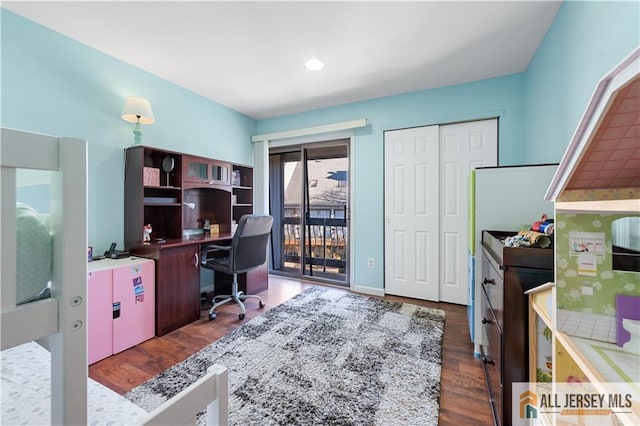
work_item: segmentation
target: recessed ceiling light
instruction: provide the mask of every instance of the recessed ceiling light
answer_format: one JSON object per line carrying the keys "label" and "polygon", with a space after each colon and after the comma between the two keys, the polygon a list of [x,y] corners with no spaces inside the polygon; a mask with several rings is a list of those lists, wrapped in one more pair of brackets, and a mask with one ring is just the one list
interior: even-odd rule
{"label": "recessed ceiling light", "polygon": [[320,60],[315,58],[313,58],[308,60],[305,64],[305,66],[308,70],[313,71],[317,71],[323,69],[325,64]]}

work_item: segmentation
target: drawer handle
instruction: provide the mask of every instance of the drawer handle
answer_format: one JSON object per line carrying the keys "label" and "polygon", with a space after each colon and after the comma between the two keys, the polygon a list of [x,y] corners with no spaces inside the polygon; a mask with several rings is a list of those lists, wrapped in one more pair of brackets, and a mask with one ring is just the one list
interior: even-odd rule
{"label": "drawer handle", "polygon": [[488,364],[495,365],[495,364],[494,360],[489,359],[485,356],[482,357],[482,361],[484,364]]}
{"label": "drawer handle", "polygon": [[199,263],[199,257],[197,252],[195,253],[194,254],[194,258],[195,262],[194,263],[194,267],[197,268]]}
{"label": "drawer handle", "polygon": [[496,284],[494,279],[493,278],[489,279],[488,278],[484,278],[482,284],[484,285],[489,284],[494,285]]}
{"label": "drawer handle", "polygon": [[493,323],[493,321],[489,319],[487,319],[484,317],[482,317],[482,324],[489,324]]}

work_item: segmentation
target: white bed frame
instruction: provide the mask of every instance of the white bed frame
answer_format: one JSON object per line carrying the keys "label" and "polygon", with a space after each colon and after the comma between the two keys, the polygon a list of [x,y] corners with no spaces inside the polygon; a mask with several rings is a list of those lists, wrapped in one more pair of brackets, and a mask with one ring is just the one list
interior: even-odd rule
{"label": "white bed frame", "polygon": [[[51,420],[54,425],[80,425],[87,424],[87,284],[87,141],[78,139],[61,138],[2,128],[0,136],[0,197],[1,201],[0,214],[0,349],[4,350],[28,342],[36,340],[51,352]],[[16,169],[52,170],[51,195],[51,228],[53,236],[53,258],[51,298],[16,306]],[[226,368],[219,365],[212,365],[205,376],[153,411],[145,418],[142,424],[164,425],[195,424],[196,413],[207,406],[207,424],[225,425],[228,421],[228,385]]]}

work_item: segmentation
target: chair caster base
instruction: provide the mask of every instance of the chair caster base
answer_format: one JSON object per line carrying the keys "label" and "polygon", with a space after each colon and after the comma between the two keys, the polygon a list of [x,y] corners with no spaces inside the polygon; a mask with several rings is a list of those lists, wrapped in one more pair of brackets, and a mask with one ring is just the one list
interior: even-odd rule
{"label": "chair caster base", "polygon": [[215,319],[217,315],[216,312],[210,312],[208,316],[210,321]]}
{"label": "chair caster base", "polygon": [[259,303],[259,308],[264,308],[265,304],[261,301]]}
{"label": "chair caster base", "polygon": [[238,315],[239,319],[239,320],[243,320],[245,318],[245,314],[243,313],[242,313]]}

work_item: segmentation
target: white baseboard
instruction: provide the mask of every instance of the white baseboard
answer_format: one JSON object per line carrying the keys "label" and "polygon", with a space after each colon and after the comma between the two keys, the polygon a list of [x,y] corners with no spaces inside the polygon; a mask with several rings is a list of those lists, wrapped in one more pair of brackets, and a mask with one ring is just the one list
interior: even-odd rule
{"label": "white baseboard", "polygon": [[371,287],[358,285],[354,285],[351,287],[351,291],[375,296],[383,297],[385,294],[384,289],[373,288]]}

